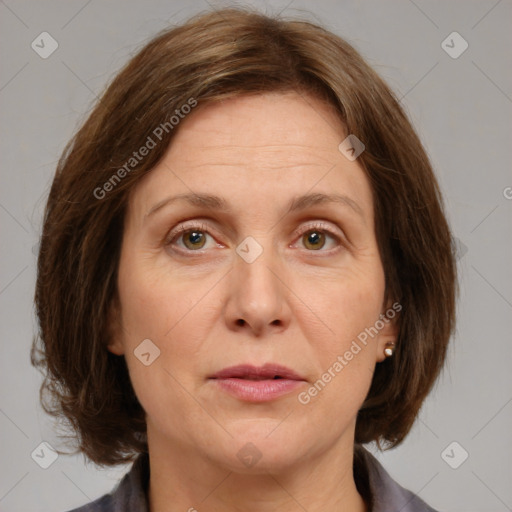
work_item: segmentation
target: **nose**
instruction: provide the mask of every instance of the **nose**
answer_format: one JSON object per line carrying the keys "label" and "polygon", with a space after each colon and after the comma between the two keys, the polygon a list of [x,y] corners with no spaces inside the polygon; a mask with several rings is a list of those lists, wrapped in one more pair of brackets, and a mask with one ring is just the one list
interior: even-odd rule
{"label": "nose", "polygon": [[270,248],[265,247],[260,256],[250,263],[237,255],[232,272],[228,273],[229,283],[229,295],[226,310],[226,321],[230,329],[238,331],[243,330],[250,331],[254,336],[263,337],[267,334],[281,332],[289,326],[291,313],[289,301],[291,292],[286,285],[285,271]]}

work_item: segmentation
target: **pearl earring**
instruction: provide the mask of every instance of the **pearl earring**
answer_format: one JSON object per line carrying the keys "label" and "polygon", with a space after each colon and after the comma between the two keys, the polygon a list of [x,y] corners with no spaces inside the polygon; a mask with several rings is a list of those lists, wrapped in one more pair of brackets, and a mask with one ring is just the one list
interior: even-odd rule
{"label": "pearl earring", "polygon": [[386,357],[390,357],[393,355],[395,344],[391,342],[389,343],[387,343],[385,350],[384,348],[384,353]]}

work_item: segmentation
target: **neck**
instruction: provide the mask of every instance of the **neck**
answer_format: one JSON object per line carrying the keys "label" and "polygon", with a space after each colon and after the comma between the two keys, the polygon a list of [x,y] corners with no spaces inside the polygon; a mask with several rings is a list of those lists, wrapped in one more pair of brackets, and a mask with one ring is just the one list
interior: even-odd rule
{"label": "neck", "polygon": [[367,512],[368,507],[356,489],[353,473],[353,442],[337,445],[321,456],[296,461],[288,466],[279,465],[279,470],[259,463],[247,473],[235,472],[219,463],[203,457],[191,448],[175,445],[166,440],[164,444],[157,434],[148,430],[148,444],[150,457],[149,512],[201,512],[205,510],[213,512],[267,512],[278,510],[282,512],[294,512],[303,510],[329,512]]}

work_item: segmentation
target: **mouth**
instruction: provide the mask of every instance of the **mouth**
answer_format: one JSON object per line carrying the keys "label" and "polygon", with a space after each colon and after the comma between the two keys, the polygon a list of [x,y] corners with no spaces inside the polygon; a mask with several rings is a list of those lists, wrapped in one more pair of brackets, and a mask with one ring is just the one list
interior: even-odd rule
{"label": "mouth", "polygon": [[222,379],[231,378],[251,380],[255,381],[264,380],[276,380],[280,379],[295,380],[305,380],[304,378],[289,368],[277,364],[269,363],[261,367],[257,367],[250,365],[239,365],[226,368],[209,377],[212,379]]}
{"label": "mouth", "polygon": [[217,385],[219,389],[243,401],[252,402],[261,402],[274,400],[293,391],[307,380],[294,371],[281,365],[270,363],[260,367],[256,367],[251,365],[241,365],[229,367],[222,370],[209,377],[210,381]]}

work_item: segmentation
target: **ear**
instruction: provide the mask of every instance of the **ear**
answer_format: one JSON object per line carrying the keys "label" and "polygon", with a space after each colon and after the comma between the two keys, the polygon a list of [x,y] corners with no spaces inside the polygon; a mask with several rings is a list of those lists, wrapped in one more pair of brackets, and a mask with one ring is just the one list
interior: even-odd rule
{"label": "ear", "polygon": [[122,319],[120,303],[117,293],[111,302],[107,316],[109,344],[107,344],[107,349],[112,353],[119,356],[124,354],[125,352],[122,333],[123,333],[122,324]]}
{"label": "ear", "polygon": [[377,362],[381,362],[385,360],[386,356],[384,351],[389,344],[394,344],[397,342],[399,331],[399,324],[400,312],[402,309],[402,305],[396,301],[393,303],[389,302],[387,306],[380,315],[380,322],[376,323],[379,327],[383,327],[379,331],[377,346]]}

